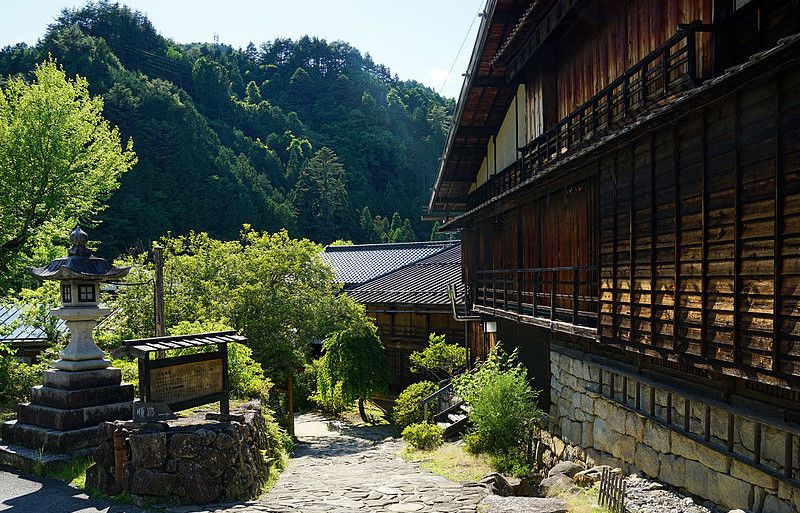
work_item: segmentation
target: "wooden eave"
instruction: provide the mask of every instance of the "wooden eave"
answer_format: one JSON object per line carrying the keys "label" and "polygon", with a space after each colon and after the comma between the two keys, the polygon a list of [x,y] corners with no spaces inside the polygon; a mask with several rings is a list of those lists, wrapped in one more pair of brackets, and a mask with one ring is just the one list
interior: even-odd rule
{"label": "wooden eave", "polygon": [[442,231],[459,230],[523,204],[532,197],[537,197],[584,178],[593,171],[586,168],[587,163],[608,151],[629,143],[663,126],[678,123],[687,115],[700,107],[710,105],[753,80],[763,79],[797,65],[797,55],[800,51],[800,33],[780,40],[777,46],[754,55],[746,62],[728,69],[725,73],[685,93],[645,116],[575,151],[546,167],[539,173],[491,199],[487,202],[448,220],[440,226]]}
{"label": "wooden eave", "polygon": [[466,209],[465,199],[486,154],[486,148],[491,136],[499,129],[507,107],[516,93],[517,84],[509,82],[504,64],[491,65],[493,59],[519,22],[521,17],[534,0],[488,0],[457,106],[452,127],[446,143],[440,168],[429,205],[428,211],[462,211]]}

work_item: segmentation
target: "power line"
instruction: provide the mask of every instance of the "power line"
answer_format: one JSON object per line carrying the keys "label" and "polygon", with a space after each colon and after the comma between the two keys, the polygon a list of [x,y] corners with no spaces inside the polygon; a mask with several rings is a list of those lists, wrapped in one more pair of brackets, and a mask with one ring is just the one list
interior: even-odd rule
{"label": "power line", "polygon": [[[458,51],[443,82],[438,91],[439,94],[441,94],[448,81],[459,58],[468,39],[476,20],[482,16],[483,12],[479,11],[472,19],[471,23],[462,41]],[[480,0],[476,9],[480,9],[485,0]]]}

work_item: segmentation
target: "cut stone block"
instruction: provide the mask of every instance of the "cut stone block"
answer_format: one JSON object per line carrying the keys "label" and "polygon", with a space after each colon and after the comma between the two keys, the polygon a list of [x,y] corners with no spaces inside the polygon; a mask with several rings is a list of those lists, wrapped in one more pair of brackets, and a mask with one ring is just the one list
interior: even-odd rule
{"label": "cut stone block", "polygon": [[121,370],[116,368],[101,369],[72,372],[53,369],[49,369],[43,372],[43,382],[45,387],[55,388],[69,390],[75,390],[116,385],[120,384],[122,379]]}
{"label": "cut stone block", "polygon": [[22,446],[43,452],[72,454],[82,449],[95,447],[99,444],[102,434],[101,425],[66,431],[60,431],[43,427],[20,423],[15,420],[4,422],[2,432],[2,438],[4,442]]}
{"label": "cut stone block", "polygon": [[90,448],[82,449],[73,454],[51,453],[36,451],[32,449],[17,445],[0,443],[0,465],[6,465],[21,469],[29,473],[48,472],[56,470],[62,467],[77,457],[84,457],[91,456],[94,452],[94,448]]}
{"label": "cut stone block", "polygon": [[127,420],[131,418],[132,410],[132,401],[73,409],[61,409],[48,406],[26,403],[19,403],[17,410],[17,418],[20,423],[27,424],[64,431],[72,430],[92,426],[96,426],[103,422],[110,420]]}
{"label": "cut stone block", "polygon": [[39,385],[31,388],[31,403],[63,409],[69,409],[132,401],[134,396],[134,389],[132,383],[102,387],[74,390],[70,390],[47,387]]}

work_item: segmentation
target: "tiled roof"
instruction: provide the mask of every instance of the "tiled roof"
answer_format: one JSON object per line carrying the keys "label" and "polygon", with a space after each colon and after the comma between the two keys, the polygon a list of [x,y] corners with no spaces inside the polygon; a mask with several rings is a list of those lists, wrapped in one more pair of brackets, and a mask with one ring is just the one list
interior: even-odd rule
{"label": "tiled roof", "polygon": [[[29,325],[21,324],[21,319],[22,312],[21,308],[15,305],[0,305],[0,343],[7,343],[13,346],[36,345],[41,345],[48,342],[46,334],[40,329]],[[64,320],[59,319],[56,325],[59,331],[66,332],[66,326]],[[10,333],[6,334],[7,329],[13,327],[13,329]]]}
{"label": "tiled roof", "polygon": [[460,244],[452,241],[437,241],[435,242],[423,242],[355,245],[345,246],[328,246],[321,255],[323,260],[329,264],[335,271],[337,279],[348,288],[386,274],[402,267]]}
{"label": "tiled roof", "polygon": [[461,247],[459,242],[457,245],[429,257],[410,264],[397,270],[348,290],[348,295],[358,302],[368,304],[381,303],[450,306],[447,289],[450,284],[456,284],[456,298],[463,298],[464,292],[461,276]]}

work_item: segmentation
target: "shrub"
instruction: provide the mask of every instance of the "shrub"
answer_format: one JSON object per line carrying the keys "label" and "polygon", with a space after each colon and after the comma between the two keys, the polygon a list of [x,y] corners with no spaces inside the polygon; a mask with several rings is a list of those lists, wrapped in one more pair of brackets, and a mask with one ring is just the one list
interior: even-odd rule
{"label": "shrub", "polygon": [[429,337],[428,346],[422,351],[416,351],[412,353],[409,358],[411,365],[411,370],[415,372],[425,372],[433,376],[438,380],[446,379],[451,377],[465,367],[467,357],[466,348],[456,344],[449,344],[445,342],[445,335],[438,335],[432,332]]}
{"label": "shrub", "polygon": [[313,399],[317,391],[317,371],[319,364],[319,360],[315,360],[303,368],[303,372],[297,375],[294,382],[294,398],[296,410],[308,410],[314,408],[314,403]]}
{"label": "shrub", "polygon": [[42,373],[49,368],[52,361],[58,358],[57,353],[60,347],[49,348],[42,353],[35,363],[29,364],[22,362],[11,347],[4,343],[0,343],[0,405],[8,406],[18,402],[28,401],[31,387],[42,384]]}
{"label": "shrub", "polygon": [[536,404],[538,392],[534,391],[529,384],[525,368],[516,361],[515,355],[506,356],[498,350],[491,353],[488,358],[473,371],[454,378],[453,383],[456,394],[472,407],[471,418],[473,426],[466,440],[468,450],[475,452],[485,451],[495,455],[505,455],[520,448],[525,442],[534,422],[543,416]]}
{"label": "shrub", "polygon": [[342,383],[338,382],[334,386],[330,388],[326,394],[322,395],[318,389],[312,397],[312,401],[324,412],[333,415],[338,415],[347,410],[352,403],[345,400],[345,398],[342,393]]}
{"label": "shrub", "polygon": [[418,449],[425,450],[430,450],[440,446],[443,442],[443,428],[437,425],[423,422],[407,426],[402,432],[402,437],[405,442]]}
{"label": "shrub", "polygon": [[431,420],[423,418],[424,409],[421,405],[421,400],[437,391],[437,385],[429,381],[422,381],[411,385],[401,392],[395,402],[393,413],[394,421],[401,427],[405,427],[412,424]]}
{"label": "shrub", "polygon": [[491,455],[493,467],[503,474],[510,475],[517,477],[523,477],[532,473],[532,467],[528,462],[525,452],[519,449],[513,449],[507,452]]}

